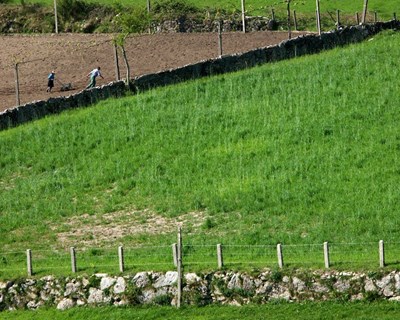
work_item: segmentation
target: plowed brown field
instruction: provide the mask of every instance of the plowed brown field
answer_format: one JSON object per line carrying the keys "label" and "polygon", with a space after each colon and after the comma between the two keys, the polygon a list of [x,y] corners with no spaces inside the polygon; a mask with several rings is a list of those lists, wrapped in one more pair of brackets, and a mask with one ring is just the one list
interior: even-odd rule
{"label": "plowed brown field", "polygon": [[[97,85],[101,85],[115,80],[115,72],[114,53],[112,43],[112,35],[106,34],[51,34],[47,35],[6,35],[0,36],[0,112],[8,108],[16,107],[15,80],[15,63],[18,62],[18,71],[20,86],[20,100],[22,104],[35,100],[44,100],[50,97],[67,95],[84,89],[88,81],[87,75],[94,67],[101,66],[104,79],[98,79]],[[165,70],[216,57],[218,53],[218,38],[216,33],[177,33],[175,34],[162,34],[134,36],[127,39],[126,48],[131,70],[131,77],[139,75]],[[223,54],[229,54],[248,51],[255,48],[276,44],[288,38],[286,32],[266,32],[240,33],[223,33]],[[56,71],[56,83],[52,93],[46,93],[48,73],[52,70]],[[60,92],[61,83],[72,83],[74,91]],[[120,56],[122,78],[124,75],[124,63]]]}

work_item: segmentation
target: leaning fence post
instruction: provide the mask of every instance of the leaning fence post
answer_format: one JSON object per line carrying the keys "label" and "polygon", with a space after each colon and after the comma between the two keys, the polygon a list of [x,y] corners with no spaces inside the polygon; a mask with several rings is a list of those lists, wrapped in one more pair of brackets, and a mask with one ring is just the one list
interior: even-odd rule
{"label": "leaning fence post", "polygon": [[124,271],[124,253],[123,246],[119,246],[118,249],[119,265],[119,270],[122,274]]}
{"label": "leaning fence post", "polygon": [[33,272],[32,265],[32,253],[30,249],[27,249],[26,253],[27,259],[27,272],[28,276],[32,276]]}
{"label": "leaning fence post", "polygon": [[283,268],[284,262],[283,264],[283,259],[282,246],[279,242],[277,245],[277,250],[278,264],[279,268]]}
{"label": "leaning fence post", "polygon": [[293,10],[294,27],[294,30],[297,31],[298,31],[297,19],[296,10]]}
{"label": "leaning fence post", "polygon": [[178,261],[177,254],[178,254],[177,243],[173,243],[172,246],[173,262],[175,267],[179,266],[178,265]]}
{"label": "leaning fence post", "polygon": [[368,0],[364,0],[363,14],[362,17],[362,24],[364,25],[366,21],[366,17],[368,5]]}
{"label": "leaning fence post", "polygon": [[325,268],[329,268],[330,266],[329,248],[329,246],[328,242],[324,242],[323,246],[324,250],[324,260]]}
{"label": "leaning fence post", "polygon": [[381,268],[383,268],[385,265],[385,257],[384,246],[384,242],[385,241],[381,240],[379,242],[379,263]]}
{"label": "leaning fence post", "polygon": [[76,273],[77,272],[76,259],[76,254],[75,249],[74,247],[70,247],[71,264],[72,273]]}
{"label": "leaning fence post", "polygon": [[217,253],[218,267],[220,270],[223,266],[223,261],[222,246],[221,244],[217,244]]}
{"label": "leaning fence post", "polygon": [[357,11],[355,14],[356,22],[356,24],[359,25],[360,23],[359,17],[359,13]]}

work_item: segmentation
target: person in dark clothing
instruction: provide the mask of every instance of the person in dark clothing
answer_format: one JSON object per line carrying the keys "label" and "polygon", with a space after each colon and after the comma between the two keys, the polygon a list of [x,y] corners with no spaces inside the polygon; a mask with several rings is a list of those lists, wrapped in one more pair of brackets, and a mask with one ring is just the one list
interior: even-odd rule
{"label": "person in dark clothing", "polygon": [[52,88],[54,87],[55,75],[55,71],[53,70],[48,76],[48,81],[47,90],[45,91],[50,92],[51,92]]}

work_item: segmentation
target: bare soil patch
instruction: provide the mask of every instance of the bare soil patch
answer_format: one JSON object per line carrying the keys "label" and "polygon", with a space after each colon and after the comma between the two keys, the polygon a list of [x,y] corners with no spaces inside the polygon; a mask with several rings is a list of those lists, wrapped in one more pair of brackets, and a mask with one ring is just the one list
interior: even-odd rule
{"label": "bare soil patch", "polygon": [[[15,85],[15,63],[19,62],[20,97],[21,105],[35,100],[45,100],[50,97],[65,96],[84,89],[88,81],[86,76],[94,67],[101,66],[104,80],[99,79],[97,84],[102,85],[115,80],[115,68],[112,41],[113,34],[73,34],[19,35],[0,35],[0,112],[8,108],[12,108],[16,106]],[[218,55],[218,44],[217,33],[175,33],[169,34],[144,35],[129,37],[126,44],[127,53],[131,68],[132,77],[178,67],[204,60],[214,58]],[[239,32],[223,34],[223,54],[228,54],[244,52],[257,48],[277,44],[287,38],[287,32],[278,32],[264,31],[243,34]],[[57,81],[52,93],[46,93],[48,72],[55,69]],[[73,91],[60,92],[61,83],[70,83],[75,87]],[[121,72],[123,77],[125,71],[120,57]]]}
{"label": "bare soil patch", "polygon": [[206,212],[190,212],[175,218],[165,217],[157,214],[148,210],[139,211],[135,210],[132,211],[122,211],[98,215],[91,215],[85,214],[70,218],[60,224],[60,223],[50,225],[51,230],[56,233],[58,242],[57,247],[63,247],[67,248],[77,243],[83,248],[88,247],[114,245],[119,241],[123,241],[124,237],[145,234],[149,235],[158,234],[168,234],[177,231],[177,226],[184,226],[188,229],[199,229],[206,219]]}

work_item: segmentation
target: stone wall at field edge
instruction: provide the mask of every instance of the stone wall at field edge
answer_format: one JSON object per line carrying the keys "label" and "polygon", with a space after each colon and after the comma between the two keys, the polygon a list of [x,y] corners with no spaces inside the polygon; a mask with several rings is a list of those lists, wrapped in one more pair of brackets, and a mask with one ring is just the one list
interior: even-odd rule
{"label": "stone wall at field edge", "polygon": [[[203,61],[178,68],[151,74],[143,75],[132,79],[131,90],[139,92],[158,87],[207,76],[235,71],[262,64],[291,58],[308,54],[312,54],[343,45],[360,42],[373,35],[386,29],[400,30],[400,21],[394,20],[387,22],[379,22],[374,24],[362,26],[354,26],[317,35],[306,35],[284,41],[277,45],[256,49],[246,52]],[[50,98],[46,101],[37,101],[11,109],[8,109],[0,114],[0,130],[16,126],[23,123],[37,119],[69,109],[87,106],[110,97],[119,97],[125,94],[128,89],[121,80],[101,87],[83,91],[67,97]]]}
{"label": "stone wall at field edge", "polygon": [[[305,300],[320,301],[330,300],[351,301],[361,300],[366,301],[379,300],[400,301],[400,271],[393,271],[389,273],[372,272],[367,274],[358,272],[320,271],[299,270],[288,273],[267,269],[254,275],[229,271],[220,271],[201,275],[193,273],[184,274],[182,296],[182,304],[202,306],[210,304],[241,305],[250,303],[263,304],[278,301],[300,302]],[[134,275],[112,276],[105,274],[96,274],[91,276],[59,277],[50,276],[34,279],[20,279],[12,281],[0,282],[0,314],[2,310],[33,309],[43,307],[55,307],[62,310],[77,306],[92,305],[96,306],[113,305],[117,306],[147,304],[176,305],[178,272],[174,271],[169,271],[165,273],[153,272],[140,272]]]}

